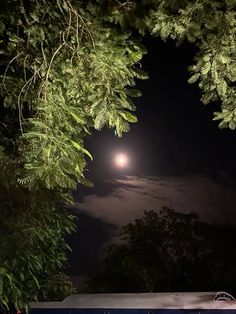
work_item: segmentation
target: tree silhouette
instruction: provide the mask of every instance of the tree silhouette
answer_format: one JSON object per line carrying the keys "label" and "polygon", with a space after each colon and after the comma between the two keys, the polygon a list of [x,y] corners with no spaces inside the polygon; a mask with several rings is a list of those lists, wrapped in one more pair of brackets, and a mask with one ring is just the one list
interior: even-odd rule
{"label": "tree silhouette", "polygon": [[121,234],[121,243],[109,246],[102,261],[101,271],[89,278],[85,292],[136,292],[179,291],[205,291],[226,289],[232,292],[236,276],[236,272],[234,269],[236,258],[236,252],[233,241],[233,235],[235,235],[235,228],[231,228],[218,225],[212,225],[201,221],[196,213],[182,214],[168,207],[163,207],[159,212],[151,211],[146,211],[143,217],[123,227]]}

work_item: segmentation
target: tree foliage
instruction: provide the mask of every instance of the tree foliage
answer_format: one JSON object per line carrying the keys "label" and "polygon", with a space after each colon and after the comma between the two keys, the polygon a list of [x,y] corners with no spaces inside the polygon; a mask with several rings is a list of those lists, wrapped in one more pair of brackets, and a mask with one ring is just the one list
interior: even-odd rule
{"label": "tree foliage", "polygon": [[65,241],[65,236],[73,231],[74,227],[74,217],[69,215],[58,203],[55,209],[55,200],[51,199],[52,196],[42,192],[35,194],[23,193],[15,188],[15,194],[10,199],[10,195],[1,191],[2,198],[0,223],[1,227],[0,234],[1,242],[0,246],[1,250],[0,259],[0,285],[1,305],[6,309],[13,305],[17,308],[23,308],[25,304],[33,299],[37,300],[44,299],[58,299],[72,293],[72,287],[70,282],[62,272],[62,267],[64,267],[66,262],[65,250],[67,250],[68,246]]}
{"label": "tree foliage", "polygon": [[[84,176],[87,159],[92,157],[84,145],[84,140],[94,129],[99,130],[105,126],[112,128],[118,137],[129,130],[129,124],[137,121],[133,112],[136,108],[131,98],[140,96],[140,92],[135,89],[135,79],[146,79],[147,75],[141,66],[140,62],[146,50],[141,44],[138,32],[142,35],[148,32],[165,40],[171,38],[180,43],[187,39],[197,45],[199,51],[194,64],[190,69],[192,73],[189,83],[198,81],[203,93],[202,99],[204,103],[219,99],[222,103],[222,111],[217,113],[215,119],[221,119],[220,127],[235,128],[236,119],[235,94],[235,0],[186,0],[182,1],[170,0],[115,1],[105,0],[89,1],[67,0],[3,0],[0,16],[0,101],[1,105],[0,116],[0,176],[1,214],[0,227],[3,231],[0,246],[0,305],[5,308],[13,301],[17,306],[48,293],[51,280],[56,273],[60,275],[65,259],[66,244],[63,239],[73,228],[73,220],[61,208],[71,200],[70,193],[79,184],[92,185]],[[31,222],[37,220],[38,224],[30,228]],[[12,243],[12,250],[8,247],[8,243]],[[52,254],[51,262],[46,258]],[[37,258],[34,252],[39,252]],[[16,232],[13,225],[17,226]],[[57,252],[59,257],[55,259]]]}
{"label": "tree foliage", "polygon": [[140,44],[132,39],[130,32],[120,32],[118,28],[112,27],[103,21],[98,6],[77,1],[41,1],[5,0],[3,4],[4,8],[0,15],[1,57],[0,69],[2,79],[0,84],[1,118],[0,132],[1,194],[1,214],[0,227],[1,231],[0,256],[0,306],[6,309],[13,304],[18,309],[31,300],[62,297],[71,292],[71,286],[61,273],[66,261],[65,253],[68,248],[64,237],[74,229],[73,218],[61,208],[71,201],[70,192],[79,183],[91,185],[83,175],[86,164],[86,157],[93,158],[83,145],[84,137],[90,134],[91,127],[99,130],[105,125],[115,129],[116,134],[120,136],[129,129],[129,123],[137,122],[133,112],[135,107],[130,97],[139,96],[139,92],[133,88],[135,84],[134,78],[147,78],[146,73],[140,69],[139,63],[145,50]]}
{"label": "tree foliage", "polygon": [[[121,33],[103,23],[92,5],[85,5],[78,1],[74,3],[65,0],[61,1],[39,1],[33,0],[26,4],[21,1],[5,1],[7,13],[3,13],[1,19],[1,29],[4,47],[2,51],[3,59],[2,66],[6,67],[2,77],[1,94],[7,117],[15,116],[18,124],[14,140],[9,143],[9,148],[13,150],[12,144],[17,143],[17,156],[22,166],[18,174],[18,182],[22,185],[30,188],[43,186],[49,189],[58,188],[75,188],[77,183],[86,183],[83,174],[85,163],[85,155],[93,159],[83,145],[84,136],[89,133],[92,127],[99,130],[106,124],[110,127],[115,129],[118,136],[129,129],[129,122],[136,122],[135,116],[131,113],[135,108],[129,96],[139,96],[136,90],[126,88],[135,85],[134,77],[146,78],[146,74],[140,71],[136,64],[140,61],[144,52],[143,48],[132,40],[129,33]],[[2,133],[6,133],[8,126],[2,125]],[[16,10],[11,10],[14,4]]]}
{"label": "tree foliage", "polygon": [[198,82],[199,86],[202,91],[202,96],[201,100],[205,104],[216,101],[221,102],[221,111],[215,113],[214,120],[220,120],[219,127],[222,128],[228,127],[234,131],[236,124],[236,107],[235,103],[236,99],[236,23],[236,2],[232,0],[185,0],[181,1],[173,0],[144,0],[140,1],[119,1],[122,10],[118,10],[117,7],[113,9],[110,19],[126,28],[131,26],[135,28],[142,34],[149,32],[154,36],[160,36],[163,40],[172,39],[179,45],[185,41],[188,41],[196,46],[198,50],[193,65],[189,67],[191,75],[188,83],[193,83]]}
{"label": "tree foliage", "polygon": [[85,288],[85,292],[100,293],[143,292],[198,291],[215,291],[225,289],[233,292],[236,273],[234,267],[236,258],[236,254],[233,241],[235,233],[235,228],[230,229],[219,225],[210,225],[200,220],[197,214],[193,213],[185,214],[177,212],[167,207],[163,207],[159,212],[151,211],[146,211],[142,217],[127,225],[122,228],[120,239],[117,239],[117,243],[108,247],[101,262],[101,269],[91,276]]}

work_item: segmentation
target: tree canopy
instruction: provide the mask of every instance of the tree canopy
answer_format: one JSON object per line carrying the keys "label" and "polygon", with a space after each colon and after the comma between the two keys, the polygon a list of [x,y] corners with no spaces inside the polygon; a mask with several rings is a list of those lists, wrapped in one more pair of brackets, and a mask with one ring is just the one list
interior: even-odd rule
{"label": "tree canopy", "polygon": [[233,292],[236,273],[234,268],[236,257],[236,253],[233,240],[236,232],[235,228],[231,228],[218,225],[212,225],[201,221],[196,213],[183,214],[167,207],[163,207],[160,211],[146,211],[142,217],[123,227],[121,231],[120,238],[116,239],[116,243],[107,247],[102,258],[100,270],[90,276],[84,292],[93,293],[150,292],[191,291],[215,291],[224,289]]}
{"label": "tree canopy", "polygon": [[[73,220],[61,208],[72,201],[71,192],[79,184],[92,185],[84,176],[87,158],[93,159],[84,146],[84,140],[94,129],[98,130],[107,125],[118,137],[129,130],[129,124],[137,121],[134,113],[135,107],[132,97],[140,96],[140,92],[135,89],[135,79],[144,79],[148,78],[140,63],[143,55],[146,51],[141,42],[142,36],[148,32],[165,40],[169,38],[174,39],[179,45],[186,39],[198,47],[196,58],[190,69],[191,75],[189,83],[199,82],[202,93],[202,101],[206,103],[217,100],[221,101],[221,110],[215,114],[215,119],[220,119],[220,127],[235,128],[236,118],[235,91],[236,69],[235,65],[236,7],[235,0],[158,0],[127,1],[105,0],[89,1],[67,0],[3,0],[0,16],[0,100],[1,104],[0,135],[0,178],[1,210],[0,229],[5,231],[1,233],[0,252],[0,305],[7,308],[12,301],[18,307],[31,300],[47,294],[46,281],[53,277],[53,273],[60,273],[65,261],[65,247],[64,236],[73,230]],[[58,254],[57,259],[52,258],[50,265],[48,257],[51,253],[54,257]],[[11,250],[7,243],[14,243]]]}

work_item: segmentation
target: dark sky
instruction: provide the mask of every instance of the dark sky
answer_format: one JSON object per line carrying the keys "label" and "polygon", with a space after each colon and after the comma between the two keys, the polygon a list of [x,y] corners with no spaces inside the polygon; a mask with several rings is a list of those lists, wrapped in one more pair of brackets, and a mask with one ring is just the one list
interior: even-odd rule
{"label": "dark sky", "polygon": [[[201,93],[197,85],[189,85],[187,81],[189,77],[188,66],[192,64],[197,50],[189,44],[178,47],[171,41],[165,43],[156,38],[147,37],[143,42],[149,53],[143,57],[142,67],[149,73],[149,80],[137,81],[137,87],[142,91],[143,96],[135,101],[137,108],[138,123],[131,126],[131,130],[120,139],[115,136],[112,130],[105,129],[99,132],[94,132],[93,136],[87,140],[87,147],[94,157],[94,161],[88,164],[87,177],[94,181],[95,187],[91,189],[79,187],[75,195],[77,201],[75,211],[79,218],[77,232],[70,241],[74,253],[70,257],[71,268],[70,273],[74,278],[76,282],[81,282],[81,278],[88,272],[95,270],[97,260],[103,246],[114,236],[121,225],[125,224],[142,215],[143,211],[149,209],[159,210],[164,204],[183,212],[196,211],[203,220],[227,224],[236,222],[235,206],[236,198],[236,186],[235,181],[236,167],[235,132],[227,129],[221,130],[217,128],[217,123],[212,121],[213,112],[220,109],[220,104],[215,103],[205,106],[200,102]],[[114,154],[120,151],[126,152],[130,156],[131,164],[129,168],[122,171],[114,168],[113,159]]]}
{"label": "dark sky", "polygon": [[123,148],[133,154],[137,164],[133,170],[134,174],[143,172],[152,174],[179,174],[193,172],[222,170],[231,172],[235,167],[235,150],[234,146],[235,133],[227,129],[219,130],[216,122],[212,121],[214,111],[220,109],[220,104],[210,104],[206,106],[200,102],[201,93],[197,84],[191,85],[186,82],[190,75],[187,69],[193,62],[196,49],[189,44],[177,48],[173,41],[164,43],[158,39],[149,37],[144,41],[149,53],[143,57],[143,67],[149,74],[149,80],[142,81],[138,80],[137,85],[144,95],[140,98],[135,99],[139,122],[131,127],[131,131],[121,139],[116,138],[111,130],[104,130],[96,134],[88,141],[89,147],[96,161],[90,166],[91,177],[98,177],[102,174],[110,176],[104,167],[104,158],[109,158],[109,153],[115,149]]}

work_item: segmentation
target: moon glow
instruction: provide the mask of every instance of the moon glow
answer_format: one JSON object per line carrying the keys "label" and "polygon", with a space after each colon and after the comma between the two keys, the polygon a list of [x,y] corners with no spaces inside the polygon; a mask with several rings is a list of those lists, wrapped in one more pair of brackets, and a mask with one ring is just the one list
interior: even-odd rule
{"label": "moon glow", "polygon": [[115,156],[115,161],[114,159],[116,167],[120,168],[124,168],[128,166],[128,157],[127,155],[123,153],[120,153]]}

